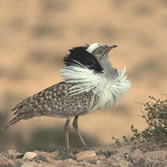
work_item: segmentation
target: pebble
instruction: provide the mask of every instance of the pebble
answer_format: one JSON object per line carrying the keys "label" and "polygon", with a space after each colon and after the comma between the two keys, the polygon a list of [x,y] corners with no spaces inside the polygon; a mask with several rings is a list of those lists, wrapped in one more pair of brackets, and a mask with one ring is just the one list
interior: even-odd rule
{"label": "pebble", "polygon": [[0,165],[1,167],[10,166],[15,166],[16,165],[14,161],[10,159],[9,159],[6,157],[0,154]]}
{"label": "pebble", "polygon": [[122,159],[118,162],[120,167],[128,167],[132,165],[131,163],[125,160]]}
{"label": "pebble", "polygon": [[130,156],[130,157],[134,163],[135,162],[136,162],[142,159],[144,159],[144,154],[140,149],[136,149]]}
{"label": "pebble", "polygon": [[37,157],[37,154],[33,152],[26,152],[23,157],[23,159],[29,159],[29,160],[33,159]]}
{"label": "pebble", "polygon": [[167,159],[167,151],[151,151],[153,152],[149,152],[145,153],[145,159],[149,161],[150,160],[158,160],[163,161]]}
{"label": "pebble", "polygon": [[8,157],[12,159],[20,158],[25,154],[21,153],[20,153],[13,149],[9,149],[11,150],[8,150]]}
{"label": "pebble", "polygon": [[89,161],[96,160],[96,152],[92,150],[90,151],[83,151],[76,154],[77,160],[84,160]]}
{"label": "pebble", "polygon": [[68,159],[63,161],[65,167],[66,166],[74,166],[78,163],[77,162],[71,159]]}
{"label": "pebble", "polygon": [[20,166],[23,167],[37,167],[37,166],[36,162],[25,162]]}

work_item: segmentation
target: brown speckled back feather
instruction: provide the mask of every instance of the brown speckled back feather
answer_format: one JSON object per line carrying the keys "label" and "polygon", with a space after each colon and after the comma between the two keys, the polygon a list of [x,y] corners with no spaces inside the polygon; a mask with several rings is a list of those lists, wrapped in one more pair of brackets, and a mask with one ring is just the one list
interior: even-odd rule
{"label": "brown speckled back feather", "polygon": [[26,114],[31,113],[33,117],[34,116],[47,115],[54,115],[60,117],[65,117],[79,115],[82,113],[87,111],[89,107],[90,101],[94,93],[90,92],[86,93],[86,92],[79,95],[77,95],[69,96],[69,89],[75,84],[72,84],[64,82],[60,82],[60,83],[54,85],[40,92],[29,97],[21,102],[15,106],[12,110],[15,111],[14,115],[22,114]]}
{"label": "brown speckled back feather", "polygon": [[24,120],[32,118],[38,116],[48,116],[63,117],[67,118],[68,117],[80,115],[87,113],[89,110],[90,105],[93,94],[93,92],[92,91],[83,93],[78,95],[69,96],[69,89],[75,84],[72,84],[64,82],[59,82],[61,83],[56,84],[45,89],[36,94],[33,95],[25,99],[16,105],[12,110],[16,116],[10,121],[8,125],[1,129],[5,129],[14,124],[20,120],[24,119]]}

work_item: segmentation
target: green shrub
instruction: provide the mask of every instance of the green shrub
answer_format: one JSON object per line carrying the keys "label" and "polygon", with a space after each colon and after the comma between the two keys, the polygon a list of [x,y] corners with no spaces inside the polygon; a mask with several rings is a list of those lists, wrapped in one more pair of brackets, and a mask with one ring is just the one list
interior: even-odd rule
{"label": "green shrub", "polygon": [[[142,131],[140,131],[132,125],[131,128],[132,133],[133,133],[132,137],[129,138],[125,136],[123,136],[123,139],[125,143],[134,142],[134,143],[138,142],[145,143],[143,142],[148,142],[154,144],[160,144],[167,143],[167,99],[163,100],[154,98],[155,97],[150,96],[151,101],[148,102],[144,104],[144,111],[142,111],[142,118],[144,118],[148,126]],[[114,141],[119,144],[120,142],[119,140],[113,137]]]}

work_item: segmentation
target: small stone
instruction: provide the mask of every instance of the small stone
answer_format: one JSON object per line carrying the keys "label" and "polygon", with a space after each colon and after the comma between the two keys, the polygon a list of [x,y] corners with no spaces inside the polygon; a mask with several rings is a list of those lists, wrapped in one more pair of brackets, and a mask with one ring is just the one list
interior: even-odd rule
{"label": "small stone", "polygon": [[25,162],[20,166],[23,167],[37,167],[37,163],[35,162]]}
{"label": "small stone", "polygon": [[99,165],[101,161],[102,160],[97,160],[97,165]]}
{"label": "small stone", "polygon": [[144,155],[142,151],[140,149],[136,149],[130,156],[130,157],[134,163],[135,162],[136,162],[142,159],[144,159]]}
{"label": "small stone", "polygon": [[33,159],[37,157],[37,154],[33,152],[26,152],[24,155],[23,159],[29,159],[29,160]]}
{"label": "small stone", "polygon": [[98,155],[97,158],[98,160],[102,160],[107,158],[103,155]]}
{"label": "small stone", "polygon": [[166,160],[167,155],[167,151],[151,151],[153,152],[149,152],[145,153],[145,159],[149,161],[150,160],[158,160],[162,161]]}
{"label": "small stone", "polygon": [[96,160],[96,152],[92,150],[93,151],[86,151],[80,152],[76,154],[77,160],[84,160],[89,161]]}
{"label": "small stone", "polygon": [[[111,165],[111,163],[113,167],[119,167],[119,164],[117,160],[116,162],[116,160],[111,158],[107,158],[106,161],[104,159],[103,164],[106,164]],[[102,166],[102,165],[101,164],[101,166]]]}
{"label": "small stone", "polygon": [[8,150],[8,157],[12,159],[21,158],[23,155],[23,153],[20,153],[13,149],[9,149],[11,150]]}
{"label": "small stone", "polygon": [[75,161],[71,159],[68,159],[63,161],[64,166],[72,166],[76,165],[76,161]]}
{"label": "small stone", "polygon": [[131,147],[133,146],[128,145],[126,146],[124,146],[116,149],[116,151],[122,154],[130,154],[131,152]]}
{"label": "small stone", "polygon": [[0,166],[3,166],[1,167],[6,166],[15,166],[16,165],[14,161],[10,159],[9,159],[6,157],[0,154]]}
{"label": "small stone", "polygon": [[121,153],[117,153],[113,155],[112,158],[113,159],[117,161],[119,161],[121,158],[122,153],[121,155]]}
{"label": "small stone", "polygon": [[118,162],[120,167],[128,167],[132,165],[131,163],[125,160],[122,159]]}

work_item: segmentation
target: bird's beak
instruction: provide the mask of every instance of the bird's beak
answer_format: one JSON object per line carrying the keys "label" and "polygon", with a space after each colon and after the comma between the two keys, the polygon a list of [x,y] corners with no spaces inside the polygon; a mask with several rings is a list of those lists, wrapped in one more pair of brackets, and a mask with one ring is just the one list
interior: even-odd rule
{"label": "bird's beak", "polygon": [[109,46],[106,48],[105,55],[109,55],[108,54],[112,49],[117,47],[117,45],[111,45],[113,46]]}

